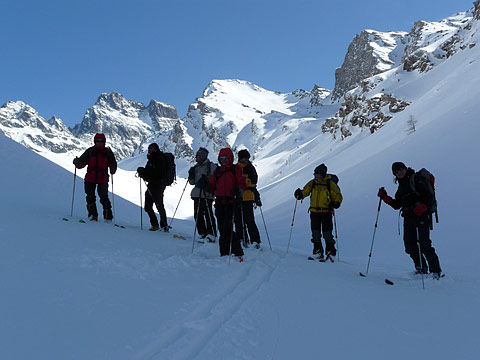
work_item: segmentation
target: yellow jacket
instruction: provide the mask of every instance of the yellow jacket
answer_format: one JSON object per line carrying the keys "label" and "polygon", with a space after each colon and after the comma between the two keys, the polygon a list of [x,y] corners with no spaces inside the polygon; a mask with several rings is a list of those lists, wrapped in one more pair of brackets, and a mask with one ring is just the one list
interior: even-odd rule
{"label": "yellow jacket", "polygon": [[246,181],[246,185],[247,187],[246,189],[243,193],[243,201],[254,201],[255,197],[253,191],[250,189],[255,188],[256,188],[256,184],[258,179],[258,176],[255,169],[253,165],[249,161],[246,165],[238,161],[238,165],[242,168]]}
{"label": "yellow jacket", "polygon": [[[329,213],[331,210],[331,202],[337,202],[341,204],[343,198],[339,188],[335,182],[331,180],[331,177],[328,173],[325,178],[318,180],[313,179],[308,182],[304,187],[302,191],[304,198],[310,195],[310,206],[309,211],[316,213]],[[330,190],[327,188],[330,187]]]}

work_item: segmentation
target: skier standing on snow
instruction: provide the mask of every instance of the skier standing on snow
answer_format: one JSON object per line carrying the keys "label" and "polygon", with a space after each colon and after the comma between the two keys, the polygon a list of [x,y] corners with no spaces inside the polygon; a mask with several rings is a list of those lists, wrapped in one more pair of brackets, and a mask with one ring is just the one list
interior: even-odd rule
{"label": "skier standing on snow", "polygon": [[249,235],[250,242],[253,243],[255,248],[259,249],[261,240],[254,216],[254,204],[256,206],[261,203],[259,197],[256,196],[257,191],[256,186],[258,180],[258,176],[255,168],[249,160],[251,154],[245,149],[238,151],[238,164],[243,170],[243,174],[246,180],[246,189],[243,193],[241,206],[236,207],[235,220],[235,229],[238,236],[244,244],[248,244],[248,237]]}
{"label": "skier standing on snow", "polygon": [[216,225],[212,208],[214,196],[208,191],[209,181],[217,167],[217,165],[208,159],[208,150],[202,147],[196,152],[196,160],[197,164],[189,169],[188,175],[188,181],[191,185],[195,185],[191,192],[191,197],[194,201],[194,217],[196,222],[198,233],[201,239],[206,239],[210,242],[214,242],[216,237]]}
{"label": "skier standing on snow", "polygon": [[108,185],[109,179],[108,168],[113,176],[117,169],[117,163],[114,155],[111,149],[105,146],[106,138],[103,133],[97,133],[94,137],[94,145],[86,150],[80,157],[77,157],[72,161],[76,168],[81,169],[88,165],[84,181],[84,186],[86,197],[88,216],[91,221],[98,221],[98,213],[96,203],[95,188],[100,198],[100,202],[103,207],[103,215],[105,220],[110,221],[113,219],[112,206],[108,196]]}
{"label": "skier standing on snow", "polygon": [[219,243],[220,256],[230,255],[230,251],[242,261],[242,257],[244,253],[238,237],[233,230],[234,214],[234,207],[239,205],[242,200],[242,194],[246,187],[246,184],[241,167],[233,164],[234,158],[233,151],[229,148],[222,148],[219,153],[218,160],[221,166],[216,169],[209,182],[209,192],[215,194],[215,213],[220,234]]}
{"label": "skier standing on snow", "polygon": [[[164,192],[166,187],[165,183],[166,171],[166,161],[157,143],[153,143],[148,146],[147,164],[143,167],[138,167],[137,170],[138,175],[147,183],[147,189],[145,193],[145,203],[144,208],[149,217],[151,225],[150,231],[156,231],[160,229],[166,232],[169,232],[166,213],[164,206]],[[153,208],[153,204],[155,204],[160,216],[160,226]]]}
{"label": "skier standing on snow", "polygon": [[[429,193],[424,183],[422,182],[413,169],[406,167],[404,163],[400,162],[396,162],[392,164],[392,172],[395,177],[395,182],[398,182],[399,186],[394,198],[389,196],[384,188],[380,188],[377,195],[387,204],[396,210],[401,209],[401,214],[404,219],[404,238],[405,252],[410,256],[414,263],[417,274],[426,274],[429,270],[437,280],[441,277],[441,270],[438,257],[430,239],[430,231],[431,215],[428,211],[427,204],[429,204]],[[415,190],[412,187],[412,181]]]}
{"label": "skier standing on snow", "polygon": [[300,200],[310,195],[310,214],[313,250],[314,256],[319,259],[324,259],[324,250],[321,241],[322,233],[325,240],[326,257],[336,255],[335,241],[332,233],[333,229],[332,214],[332,209],[338,209],[343,199],[342,195],[338,186],[332,179],[331,175],[327,174],[327,168],[325,164],[321,164],[314,169],[314,179],[310,180],[302,189],[298,188],[294,193],[295,199]]}

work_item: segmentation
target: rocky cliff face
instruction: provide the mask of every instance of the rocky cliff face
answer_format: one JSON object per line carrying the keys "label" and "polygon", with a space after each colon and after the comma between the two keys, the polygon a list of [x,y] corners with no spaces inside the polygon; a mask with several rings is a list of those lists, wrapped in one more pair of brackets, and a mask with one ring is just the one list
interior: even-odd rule
{"label": "rocky cliff face", "polygon": [[363,30],[360,35],[356,35],[348,48],[342,67],[337,69],[335,73],[335,87],[333,91],[332,98],[334,101],[339,99],[348,91],[353,89],[359,85],[361,81],[396,66],[400,62],[405,44],[406,32],[390,32],[386,33],[370,30]]}

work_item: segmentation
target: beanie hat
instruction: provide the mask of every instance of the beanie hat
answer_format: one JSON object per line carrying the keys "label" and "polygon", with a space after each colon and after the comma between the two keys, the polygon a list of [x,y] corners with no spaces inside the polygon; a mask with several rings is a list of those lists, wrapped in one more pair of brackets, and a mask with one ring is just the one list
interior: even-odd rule
{"label": "beanie hat", "polygon": [[106,138],[104,134],[102,133],[96,133],[96,135],[94,137],[94,142],[98,139],[103,139],[104,141],[105,142],[106,142]]}
{"label": "beanie hat", "polygon": [[395,174],[395,172],[401,169],[407,169],[407,168],[403,162],[394,162],[392,165],[392,172],[394,176]]}
{"label": "beanie hat", "polygon": [[319,174],[321,177],[325,177],[327,173],[327,169],[326,165],[322,163],[322,164],[316,167],[314,171],[315,174]]}
{"label": "beanie hat", "polygon": [[207,159],[209,151],[206,148],[200,147],[196,154],[198,156],[203,160]]}
{"label": "beanie hat", "polygon": [[160,149],[157,143],[152,143],[147,147],[155,149],[157,152],[160,152]]}
{"label": "beanie hat", "polygon": [[245,158],[249,159],[250,158],[250,154],[247,149],[243,149],[238,152],[238,159],[242,159]]}

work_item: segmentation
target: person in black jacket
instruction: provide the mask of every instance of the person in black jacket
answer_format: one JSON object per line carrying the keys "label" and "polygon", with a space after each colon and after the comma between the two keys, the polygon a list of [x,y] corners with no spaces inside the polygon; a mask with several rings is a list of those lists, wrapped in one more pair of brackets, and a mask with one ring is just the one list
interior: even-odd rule
{"label": "person in black jacket", "polygon": [[[151,225],[150,231],[158,231],[160,228],[167,233],[169,230],[166,213],[164,206],[164,192],[166,187],[165,183],[166,167],[166,161],[164,158],[163,153],[159,148],[158,144],[153,143],[148,146],[147,164],[143,167],[137,168],[137,173],[147,184],[147,189],[145,193],[145,203],[144,208],[149,216]],[[160,216],[160,227],[153,208],[154,202],[155,204]]]}
{"label": "person in black jacket", "polygon": [[[418,274],[422,273],[426,274],[429,270],[433,275],[437,279],[441,277],[441,269],[438,257],[430,239],[430,215],[426,206],[429,202],[428,195],[424,185],[417,180],[414,170],[406,167],[404,163],[400,162],[396,162],[392,164],[392,171],[396,181],[399,185],[394,199],[389,196],[384,188],[380,188],[377,195],[387,204],[396,210],[401,209],[401,213],[404,219],[404,238],[405,252],[410,256],[413,261]],[[411,181],[414,181],[416,192],[412,188]]]}
{"label": "person in black jacket", "polygon": [[235,230],[245,247],[249,242],[253,243],[255,248],[259,249],[261,245],[260,235],[255,221],[254,212],[254,206],[262,206],[256,185],[258,180],[258,176],[255,168],[250,161],[250,154],[247,149],[243,149],[238,152],[238,165],[242,168],[246,181],[246,190],[243,192],[241,205],[235,208]]}

